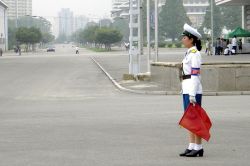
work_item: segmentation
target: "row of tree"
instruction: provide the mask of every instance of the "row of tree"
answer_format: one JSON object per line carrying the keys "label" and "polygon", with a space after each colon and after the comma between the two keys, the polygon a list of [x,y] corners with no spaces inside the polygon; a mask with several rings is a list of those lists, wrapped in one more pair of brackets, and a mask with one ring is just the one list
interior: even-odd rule
{"label": "row of tree", "polygon": [[93,46],[101,48],[104,46],[105,49],[110,50],[111,50],[111,45],[114,43],[120,42],[121,41],[123,36],[122,35],[120,31],[112,28],[113,27],[106,27],[92,26],[88,26],[87,28],[80,30],[79,30],[72,35],[72,37],[76,42],[89,45],[90,46],[95,45]]}
{"label": "row of tree", "polygon": [[[9,45],[9,49],[13,49],[14,47],[18,45],[25,44],[26,46],[27,51],[29,50],[30,46],[35,45],[33,44],[39,43],[42,45],[54,41],[55,37],[50,33],[51,26],[50,22],[44,19],[39,19],[31,17],[26,16],[24,17],[20,17],[17,21],[13,20],[9,20],[8,23],[8,29]],[[34,49],[34,47],[31,48]]]}
{"label": "row of tree", "polygon": [[[183,0],[166,0],[165,5],[160,9],[159,18],[159,34],[161,41],[168,39],[174,41],[179,38],[183,30],[184,23],[192,24],[188,17],[185,9],[183,5]],[[221,7],[223,6],[218,6],[214,4],[214,37],[218,37],[222,35],[222,29],[232,30],[237,27],[241,25],[241,7],[233,6],[229,6]],[[123,40],[128,41],[129,35],[129,20],[121,18],[116,18],[113,23],[113,28],[117,29],[122,32],[123,36]],[[206,11],[205,20],[199,30],[205,38],[211,30],[211,6],[209,6]],[[146,1],[144,0],[142,6],[143,28],[144,36],[146,36]],[[151,11],[151,39],[154,35],[154,18],[153,20],[154,11]],[[154,1],[151,0],[150,7],[151,5],[151,9],[154,9]],[[143,38],[146,39],[146,37]]]}

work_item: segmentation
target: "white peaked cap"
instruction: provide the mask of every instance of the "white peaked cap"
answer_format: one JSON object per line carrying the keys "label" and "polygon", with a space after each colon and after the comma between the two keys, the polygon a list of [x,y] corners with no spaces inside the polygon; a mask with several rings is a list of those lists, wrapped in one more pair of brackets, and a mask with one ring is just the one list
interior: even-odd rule
{"label": "white peaked cap", "polygon": [[192,27],[186,23],[185,22],[183,29],[184,27],[184,31],[186,31],[195,36],[199,39],[202,37],[201,34],[197,31],[198,30]]}

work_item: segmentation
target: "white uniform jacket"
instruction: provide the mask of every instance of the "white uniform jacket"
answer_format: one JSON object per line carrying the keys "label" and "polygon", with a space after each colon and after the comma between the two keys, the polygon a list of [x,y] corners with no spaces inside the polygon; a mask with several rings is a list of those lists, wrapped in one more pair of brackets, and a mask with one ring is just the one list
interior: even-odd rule
{"label": "white uniform jacket", "polygon": [[202,89],[200,73],[201,63],[202,63],[201,59],[201,55],[200,53],[195,46],[190,48],[189,48],[182,62],[183,64],[183,73],[186,75],[191,75],[191,77],[190,79],[186,79],[182,81],[182,93],[185,94],[189,94],[190,96],[194,96],[197,94],[202,94]]}

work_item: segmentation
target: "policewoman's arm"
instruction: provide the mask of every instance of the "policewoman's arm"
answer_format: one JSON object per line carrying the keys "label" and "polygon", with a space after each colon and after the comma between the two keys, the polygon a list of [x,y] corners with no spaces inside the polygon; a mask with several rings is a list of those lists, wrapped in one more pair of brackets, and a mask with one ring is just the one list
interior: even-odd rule
{"label": "policewoman's arm", "polygon": [[201,58],[200,53],[196,50],[195,50],[190,54],[192,54],[191,57],[191,84],[189,93],[190,97],[190,102],[192,103],[196,102],[195,99],[195,97],[197,93],[200,83],[200,74],[201,62]]}

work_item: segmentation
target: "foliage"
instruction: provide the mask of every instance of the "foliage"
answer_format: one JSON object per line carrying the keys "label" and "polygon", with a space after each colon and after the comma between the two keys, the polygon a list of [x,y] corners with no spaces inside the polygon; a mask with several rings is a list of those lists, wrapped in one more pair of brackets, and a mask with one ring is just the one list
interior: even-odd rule
{"label": "foliage", "polygon": [[96,39],[96,43],[103,44],[104,44],[106,49],[110,50],[111,48],[111,44],[119,42],[122,40],[122,36],[120,32],[119,31],[108,28],[99,28],[101,29],[97,29],[95,38]]}
{"label": "foliage", "polygon": [[42,38],[42,35],[40,30],[36,28],[32,27],[31,28],[21,27],[20,29],[19,27],[16,33],[16,38],[19,43],[20,41],[20,44],[34,44],[40,42]]}
{"label": "foliage", "polygon": [[128,19],[127,19],[118,18],[114,19],[114,21],[112,25],[113,28],[119,31],[120,31],[123,36],[123,39],[121,40],[125,41],[129,41],[129,24]]}
{"label": "foliage", "polygon": [[[229,30],[231,30],[237,27],[241,26],[241,7],[235,6],[218,6],[214,4],[213,5],[213,14],[214,28],[213,26],[214,32],[214,37],[216,38],[221,36],[222,34],[222,29],[225,28]],[[209,6],[205,16],[205,20],[200,28],[200,32],[201,32],[205,33],[202,35],[205,36],[207,35],[203,35],[206,34],[210,31],[211,31],[211,3],[210,6]]]}
{"label": "foliage", "polygon": [[181,48],[182,47],[182,43],[178,43],[180,42],[176,43],[175,44],[175,45],[177,48]]}
{"label": "foliage", "polygon": [[118,30],[107,27],[103,27],[101,28],[97,26],[89,26],[83,30],[80,30],[74,33],[72,37],[76,42],[81,43],[89,44],[93,45],[93,44],[97,47],[102,47],[102,45],[104,45],[106,50],[110,50],[111,48],[111,44],[116,43],[121,41],[123,36],[122,35]]}
{"label": "foliage", "polygon": [[[8,43],[9,49],[13,49],[14,46],[19,44],[17,42],[27,43],[31,44],[35,42],[35,40],[31,40],[36,38],[35,36],[37,35],[37,39],[38,38],[40,38],[41,32],[43,37],[42,41],[51,41],[53,37],[52,36],[50,32],[51,26],[50,22],[47,20],[41,17],[23,16],[24,17],[19,17],[18,20],[8,20]],[[26,33],[28,30],[32,30],[31,27],[38,29],[40,30],[38,31],[36,30],[29,34]],[[28,39],[27,35],[31,37],[33,38],[29,39]],[[26,32],[23,35],[19,32]],[[15,37],[19,36],[19,38],[18,39]],[[26,38],[24,42],[23,39],[25,38]],[[26,37],[23,37],[25,36],[26,34]],[[25,28],[27,29],[23,29],[24,28]],[[17,33],[18,31],[18,35]]]}
{"label": "foliage", "polygon": [[42,41],[41,39],[42,43],[49,43],[55,40],[55,35],[54,37],[51,33],[45,32],[47,33],[42,33]]}
{"label": "foliage", "polygon": [[166,47],[166,43],[164,42],[159,42],[158,45],[161,49],[162,48]]}
{"label": "foliage", "polygon": [[164,36],[167,38],[171,38],[173,42],[174,40],[180,36],[183,31],[183,27],[184,23],[190,23],[190,21],[186,14],[186,12],[183,6],[183,4],[182,0],[174,0],[176,1],[170,0],[166,0],[166,4],[163,6],[161,11],[159,15],[159,27],[160,35]]}

